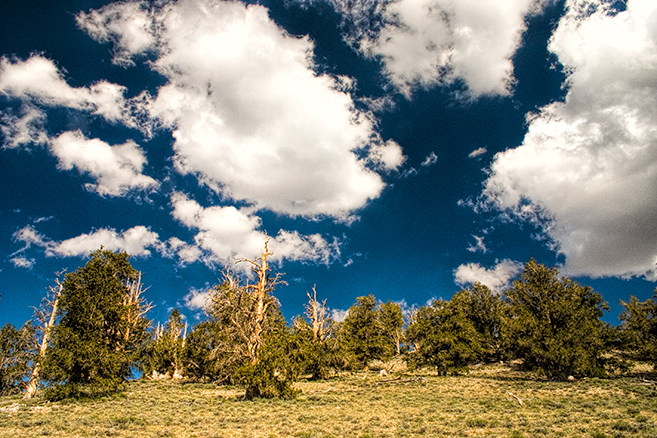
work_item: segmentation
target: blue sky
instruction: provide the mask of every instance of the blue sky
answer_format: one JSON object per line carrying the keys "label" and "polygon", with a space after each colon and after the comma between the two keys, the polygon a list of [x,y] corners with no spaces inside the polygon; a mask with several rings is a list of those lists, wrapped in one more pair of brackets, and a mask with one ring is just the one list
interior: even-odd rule
{"label": "blue sky", "polygon": [[156,306],[149,317],[162,321],[175,306],[191,321],[196,321],[207,289],[221,280],[221,271],[237,257],[257,258],[266,238],[287,284],[275,291],[287,318],[302,312],[306,294],[314,286],[337,317],[361,295],[372,293],[379,299],[422,305],[435,298],[446,298],[476,280],[502,292],[531,257],[599,291],[613,308],[605,319],[616,324],[620,299],[651,297],[656,285],[657,235],[657,6],[653,1],[537,0],[399,0],[395,1],[297,0],[253,2],[194,0],[113,3],[102,0],[4,0],[0,6],[0,323],[23,324],[61,270],[74,271],[99,247],[130,252],[133,265],[143,272],[147,298]]}

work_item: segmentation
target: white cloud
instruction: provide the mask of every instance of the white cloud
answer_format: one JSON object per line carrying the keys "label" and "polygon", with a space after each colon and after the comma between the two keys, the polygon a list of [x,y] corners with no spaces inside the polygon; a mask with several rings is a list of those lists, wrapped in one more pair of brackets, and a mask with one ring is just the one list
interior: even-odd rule
{"label": "white cloud", "polygon": [[487,149],[485,147],[481,147],[469,153],[468,157],[471,158],[475,158],[487,153]]}
{"label": "white cloud", "polygon": [[192,288],[188,294],[183,297],[184,304],[188,309],[196,311],[197,310],[203,310],[209,297],[209,290],[200,290]]}
{"label": "white cloud", "polygon": [[[510,58],[518,47],[521,35],[525,29],[524,18],[538,2],[534,0],[500,0],[483,2],[479,0],[402,0],[377,3],[376,7],[370,2],[338,0],[333,0],[334,6],[355,23],[355,34],[350,37],[364,54],[382,59],[385,72],[396,87],[408,97],[416,86],[426,87],[453,82],[457,78],[463,79],[467,84],[472,95],[477,96],[488,94],[507,94],[512,78],[513,67]],[[374,28],[363,31],[364,24]]]}
{"label": "white cloud", "polygon": [[500,291],[507,287],[511,280],[522,271],[523,265],[519,262],[508,260],[504,260],[489,270],[477,263],[470,263],[459,266],[454,272],[455,282],[460,285],[472,284],[478,282],[496,291]]}
{"label": "white cloud", "polygon": [[183,265],[193,263],[201,259],[203,254],[201,250],[198,246],[188,244],[180,239],[173,237],[168,240],[168,248],[164,256],[170,257],[173,254],[177,255],[181,264]]}
{"label": "white cloud", "polygon": [[562,19],[548,46],[570,72],[566,100],[548,105],[536,116],[529,118],[529,130],[521,146],[496,155],[483,194],[483,202],[513,213],[517,216],[541,223],[557,249],[566,256],[563,272],[567,275],[610,276],[646,276],[654,278],[657,258],[657,131],[655,124],[657,113],[657,3],[651,0],[634,0],[627,3],[627,10],[614,15],[607,13],[607,2],[585,2],[597,5],[598,11],[592,14],[579,14],[582,1],[568,1],[570,10]]}
{"label": "white cloud", "polygon": [[21,256],[17,257],[15,257],[9,260],[14,264],[15,267],[19,267],[23,268],[30,269],[34,266],[35,262],[35,259],[31,258],[29,259],[25,257]]}
{"label": "white cloud", "polygon": [[275,238],[269,238],[265,232],[261,230],[261,219],[245,210],[240,210],[231,206],[216,206],[204,208],[195,201],[180,193],[176,193],[172,196],[173,216],[187,227],[198,229],[195,241],[199,248],[211,254],[208,261],[215,261],[224,265],[232,263],[235,257],[257,258],[264,244],[269,239],[269,247],[274,253],[272,260],[310,261],[316,263],[328,264],[340,256],[339,241],[328,242],[318,234],[303,236],[298,233],[281,230]]}
{"label": "white cloud", "polygon": [[348,316],[349,310],[335,309],[331,309],[331,319],[336,322],[343,322],[346,318]]}
{"label": "white cloud", "polygon": [[23,104],[20,109],[21,114],[18,116],[8,112],[0,115],[0,129],[5,139],[3,147],[8,148],[15,148],[26,145],[33,144],[46,144],[48,140],[47,134],[45,133],[44,126],[46,116],[43,111],[30,104]]}
{"label": "white cloud", "polygon": [[145,4],[140,2],[132,3],[115,3],[105,6],[97,11],[93,10],[88,13],[80,13],[76,18],[78,26],[86,31],[96,41],[103,43],[113,41],[115,50],[113,58],[114,63],[126,66],[135,65],[131,59],[133,55],[146,51],[154,45],[155,41],[152,17]]}
{"label": "white cloud", "polygon": [[159,239],[158,234],[143,226],[136,226],[120,233],[113,229],[102,228],[89,234],[82,234],[73,238],[57,242],[41,234],[33,226],[28,225],[15,232],[12,240],[25,243],[25,247],[11,255],[15,255],[25,251],[33,245],[44,249],[47,257],[59,256],[68,257],[85,256],[101,247],[111,251],[124,251],[131,255],[138,256],[148,256],[152,253],[148,248],[153,248],[161,252],[165,250],[164,245]]}
{"label": "white cloud", "polygon": [[431,166],[437,163],[438,161],[438,156],[432,151],[425,159],[421,164],[421,166],[428,167],[426,166]]}
{"label": "white cloud", "polygon": [[[130,4],[117,4],[94,15],[80,16],[79,23],[99,40],[110,34],[117,45],[117,54],[134,54],[141,50],[155,48],[159,57],[149,65],[169,80],[149,105],[150,115],[173,130],[176,169],[183,174],[190,173],[226,197],[251,203],[256,207],[290,215],[346,217],[380,194],[385,184],[379,174],[367,167],[373,163],[389,170],[404,162],[400,148],[393,142],[384,142],[375,131],[375,121],[370,113],[357,111],[343,79],[315,73],[312,61],[313,44],[309,39],[292,37],[270,20],[264,7],[253,5],[246,7],[241,2],[214,2],[207,0],[182,0],[165,6],[152,15]],[[136,32],[142,41],[134,46],[128,46],[129,35]],[[159,29],[154,44],[148,35],[155,28]],[[144,22],[145,17],[153,17],[150,27]]]}
{"label": "white cloud", "polygon": [[41,234],[31,225],[27,225],[14,233],[12,237],[14,241],[19,241],[25,243],[25,250],[33,245],[43,247],[47,246],[49,241],[46,237]]}
{"label": "white cloud", "polygon": [[[17,60],[12,61],[3,56],[0,60],[0,93],[20,99],[27,104],[37,104],[49,106],[61,106],[88,111],[103,116],[106,120],[114,122],[123,120],[125,103],[123,95],[125,87],[104,81],[100,81],[88,87],[75,88],[68,85],[53,62],[39,55],[34,55],[25,61]],[[32,117],[34,121],[34,114],[32,110]]]}
{"label": "white cloud", "polygon": [[97,192],[101,195],[121,196],[133,189],[144,189],[157,187],[158,183],[153,179],[141,173],[146,160],[143,152],[134,142],[130,140],[123,144],[111,146],[100,139],[86,139],[80,131],[66,132],[51,141],[50,150],[58,159],[60,168],[67,170],[77,168],[79,172],[89,174],[96,180],[96,184],[88,184],[87,188]]}
{"label": "white cloud", "polygon": [[158,234],[150,230],[144,226],[136,226],[120,233],[113,229],[100,229],[89,234],[83,234],[76,237],[59,242],[51,242],[46,249],[46,256],[63,256],[67,257],[76,256],[85,256],[103,246],[105,250],[116,251],[124,251],[133,256],[148,256],[152,253],[148,248],[154,248],[160,250],[162,246]]}
{"label": "white cloud", "polygon": [[487,248],[484,242],[484,236],[480,236],[472,235],[476,242],[474,245],[470,245],[467,249],[469,251],[474,253],[479,251],[485,254],[487,252]]}

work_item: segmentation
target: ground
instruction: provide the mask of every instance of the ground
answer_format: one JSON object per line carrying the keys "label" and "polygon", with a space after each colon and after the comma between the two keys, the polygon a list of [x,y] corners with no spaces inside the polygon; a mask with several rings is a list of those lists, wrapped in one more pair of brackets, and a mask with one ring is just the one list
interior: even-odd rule
{"label": "ground", "polygon": [[88,400],[48,403],[39,397],[24,402],[19,395],[0,398],[0,436],[13,437],[349,437],[474,437],[483,436],[506,437],[657,437],[657,385],[649,374],[642,373],[606,379],[580,379],[563,382],[547,381],[502,365],[474,367],[468,375],[443,377],[429,371],[382,376],[373,371],[341,375],[322,382],[301,381],[294,385],[301,391],[296,399],[243,401],[241,388],[194,383],[138,381],[128,382],[125,391],[112,397]]}

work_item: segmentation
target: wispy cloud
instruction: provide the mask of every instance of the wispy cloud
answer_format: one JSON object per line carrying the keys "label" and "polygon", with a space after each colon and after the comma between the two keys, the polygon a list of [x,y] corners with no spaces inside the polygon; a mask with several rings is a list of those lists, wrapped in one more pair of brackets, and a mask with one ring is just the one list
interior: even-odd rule
{"label": "wispy cloud", "polygon": [[438,161],[438,156],[434,153],[436,152],[431,152],[425,159],[421,164],[421,166],[426,167],[431,166],[437,163]]}
{"label": "wispy cloud", "polygon": [[485,147],[481,147],[469,153],[468,157],[471,158],[475,158],[487,153],[487,149]]}

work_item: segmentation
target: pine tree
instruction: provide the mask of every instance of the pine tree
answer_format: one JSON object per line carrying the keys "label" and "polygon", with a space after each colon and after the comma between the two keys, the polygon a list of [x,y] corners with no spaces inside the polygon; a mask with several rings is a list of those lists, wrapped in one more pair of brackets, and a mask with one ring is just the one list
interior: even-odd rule
{"label": "pine tree", "polygon": [[550,269],[531,260],[526,265],[520,279],[513,282],[513,287],[506,292],[510,305],[510,317],[506,323],[515,356],[522,359],[524,368],[546,374],[550,378],[564,379],[569,376],[593,376],[605,374],[603,355],[610,350],[614,331],[600,319],[609,307],[600,294],[565,277],[560,277],[556,268]]}
{"label": "pine tree", "polygon": [[339,337],[340,342],[346,353],[350,356],[354,366],[363,367],[373,360],[384,360],[395,354],[392,345],[385,337],[383,328],[376,309],[377,303],[373,294],[366,296],[357,297],[355,305],[351,306],[345,319],[340,326]]}
{"label": "pine tree", "polygon": [[631,296],[629,302],[620,301],[624,309],[620,316],[621,323],[619,327],[619,335],[622,349],[635,359],[650,361],[657,367],[657,290],[656,288],[653,298],[642,302],[635,296]]}
{"label": "pine tree", "polygon": [[395,355],[400,355],[401,353],[404,339],[403,332],[404,321],[401,306],[397,303],[389,301],[381,304],[378,309],[378,316],[384,335],[393,346]]}
{"label": "pine tree", "polygon": [[480,336],[468,315],[469,310],[472,304],[469,293],[465,290],[455,294],[450,301],[435,300],[431,306],[425,306],[418,309],[412,324],[408,326],[406,333],[407,340],[417,346],[409,355],[409,364],[416,367],[429,365],[435,367],[439,374],[458,373],[464,370],[469,364],[480,360],[483,351]]}
{"label": "pine tree", "polygon": [[6,395],[20,392],[24,384],[24,379],[29,371],[29,365],[35,356],[35,345],[36,347],[34,327],[33,328],[28,321],[21,329],[16,329],[12,324],[8,323],[0,329],[0,395]]}
{"label": "pine tree", "polygon": [[139,273],[129,264],[127,253],[114,253],[101,248],[93,253],[84,267],[66,275],[59,301],[58,313],[60,321],[53,330],[52,345],[48,350],[44,362],[44,375],[51,383],[45,395],[52,399],[109,393],[118,389],[123,381],[131,375],[131,368],[135,361],[134,354],[147,335],[146,330],[149,322],[143,315],[148,307],[138,293],[132,292],[134,283],[139,281]]}

